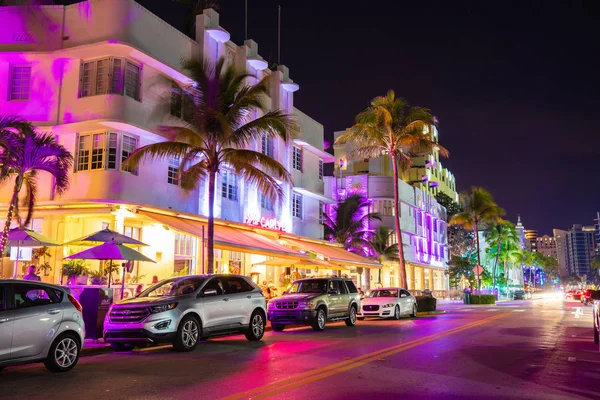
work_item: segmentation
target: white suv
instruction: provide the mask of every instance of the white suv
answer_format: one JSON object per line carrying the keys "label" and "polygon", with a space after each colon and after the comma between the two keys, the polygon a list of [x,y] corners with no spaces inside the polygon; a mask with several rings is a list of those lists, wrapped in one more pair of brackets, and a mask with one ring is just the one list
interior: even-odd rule
{"label": "white suv", "polygon": [[244,333],[248,340],[255,341],[262,339],[266,322],[266,301],[261,290],[248,277],[237,275],[197,275],[172,278],[162,281],[146,290],[134,298],[124,300],[112,306],[106,316],[104,324],[104,339],[119,351],[137,344],[151,343],[155,344],[172,343],[176,351],[192,351],[200,340],[213,336]]}

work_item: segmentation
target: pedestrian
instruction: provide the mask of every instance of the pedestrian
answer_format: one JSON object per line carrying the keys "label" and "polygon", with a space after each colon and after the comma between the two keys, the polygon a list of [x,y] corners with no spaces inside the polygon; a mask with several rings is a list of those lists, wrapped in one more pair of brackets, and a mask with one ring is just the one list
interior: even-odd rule
{"label": "pedestrian", "polygon": [[363,290],[361,290],[363,289],[359,287],[358,289],[358,293],[359,293],[361,299],[364,298],[365,294]]}
{"label": "pedestrian", "polygon": [[35,265],[30,265],[28,268],[28,272],[23,278],[23,280],[36,281],[41,281],[41,277],[36,274],[36,269],[37,269]]}

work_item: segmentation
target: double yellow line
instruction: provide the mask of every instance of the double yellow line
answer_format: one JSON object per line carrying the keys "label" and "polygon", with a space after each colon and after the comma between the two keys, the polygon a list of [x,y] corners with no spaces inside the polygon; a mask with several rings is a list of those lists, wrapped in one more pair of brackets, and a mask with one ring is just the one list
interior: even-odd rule
{"label": "double yellow line", "polygon": [[357,357],[330,365],[275,382],[226,397],[222,400],[232,400],[253,398],[253,400],[266,398],[307,384],[366,364],[404,351],[435,340],[477,327],[509,315],[509,313],[503,313],[497,315],[434,334],[433,334]]}

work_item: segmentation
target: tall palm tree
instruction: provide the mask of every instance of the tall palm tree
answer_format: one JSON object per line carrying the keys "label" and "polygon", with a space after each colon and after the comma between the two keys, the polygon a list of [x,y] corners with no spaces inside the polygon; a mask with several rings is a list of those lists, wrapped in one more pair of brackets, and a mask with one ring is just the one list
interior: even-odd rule
{"label": "tall palm tree", "polygon": [[[213,273],[214,261],[214,203],[216,178],[222,168],[227,166],[248,184],[253,185],[270,200],[281,200],[284,194],[282,188],[277,181],[278,178],[287,183],[291,182],[291,176],[284,166],[272,158],[259,152],[246,149],[264,135],[289,141],[295,133],[296,125],[289,115],[280,110],[269,111],[263,101],[268,92],[268,76],[254,85],[247,84],[247,80],[254,76],[236,70],[234,66],[225,67],[224,57],[213,64],[191,60],[183,61],[183,67],[195,84],[177,88],[182,97],[181,103],[184,126],[160,126],[160,131],[167,137],[167,141],[147,145],[134,152],[126,161],[127,165],[137,166],[143,160],[152,160],[170,158],[181,160],[178,180],[185,191],[194,190],[203,178],[208,177],[208,208],[207,251],[208,273]],[[164,106],[170,110],[171,104],[169,99]],[[254,118],[259,112],[261,116]]]}
{"label": "tall palm tree", "polygon": [[[73,158],[71,154],[64,146],[60,145],[51,133],[39,133],[30,123],[14,118],[8,118],[9,125],[4,130],[0,127],[0,136],[10,143],[10,147],[3,159],[0,168],[0,186],[10,179],[14,179],[13,189],[0,246],[0,255],[4,250],[8,237],[8,233],[13,218],[17,219],[19,226],[27,226],[31,221],[38,192],[37,180],[40,172],[49,173],[54,179],[54,192],[58,195],[62,194],[69,188],[69,173],[73,164]],[[19,195],[24,186],[25,194],[23,203],[27,208],[25,219],[21,218],[19,207]],[[6,122],[6,117],[0,120]]]}
{"label": "tall palm tree", "polygon": [[[387,261],[398,261],[398,247],[397,243],[390,244],[392,236],[396,233],[387,227],[383,226],[379,226],[375,231],[371,240],[370,241],[370,246],[375,256],[380,263]],[[381,284],[381,269],[379,269],[378,283]]]}
{"label": "tall palm tree", "polygon": [[381,217],[376,213],[369,212],[369,201],[357,193],[347,197],[336,205],[332,207],[330,212],[324,215],[324,230],[325,238],[330,241],[342,244],[346,250],[365,256],[371,254],[373,250],[371,244],[370,237],[372,233],[369,229],[369,223],[373,221],[380,221]]}
{"label": "tall palm tree", "polygon": [[366,159],[386,155],[390,155],[393,171],[395,231],[397,237],[400,283],[402,287],[407,287],[406,272],[399,217],[398,181],[400,177],[399,171],[406,171],[412,166],[412,157],[429,153],[437,148],[442,156],[448,156],[448,151],[433,140],[428,135],[424,135],[425,130],[434,125],[435,121],[429,110],[421,107],[410,107],[406,101],[400,98],[396,98],[394,91],[389,90],[386,95],[377,97],[372,100],[369,107],[356,116],[354,125],[348,129],[336,140],[335,144],[348,144],[358,147],[347,155],[348,158]]}
{"label": "tall palm tree", "polygon": [[492,253],[495,257],[492,273],[493,289],[495,292],[496,286],[496,272],[502,249],[515,248],[519,242],[519,235],[514,225],[509,221],[500,219],[495,223],[490,225],[485,233],[485,237],[490,249],[494,249]]}
{"label": "tall palm tree", "polygon": [[[481,266],[479,231],[482,223],[484,224],[497,223],[502,215],[506,212],[499,206],[495,202],[492,195],[485,189],[478,187],[473,187],[470,194],[465,193],[461,194],[461,200],[463,211],[454,215],[450,221],[450,225],[458,225],[462,226],[466,229],[473,230],[477,254],[477,265]],[[478,292],[481,288],[481,275],[478,280]]]}

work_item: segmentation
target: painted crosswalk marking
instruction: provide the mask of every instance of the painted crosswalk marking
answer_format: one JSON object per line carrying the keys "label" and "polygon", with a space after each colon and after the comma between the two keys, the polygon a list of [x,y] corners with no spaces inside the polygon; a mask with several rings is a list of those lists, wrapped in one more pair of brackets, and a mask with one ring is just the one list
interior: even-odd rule
{"label": "painted crosswalk marking", "polygon": [[517,310],[513,310],[513,312],[523,312],[526,310],[522,309],[515,309]]}

